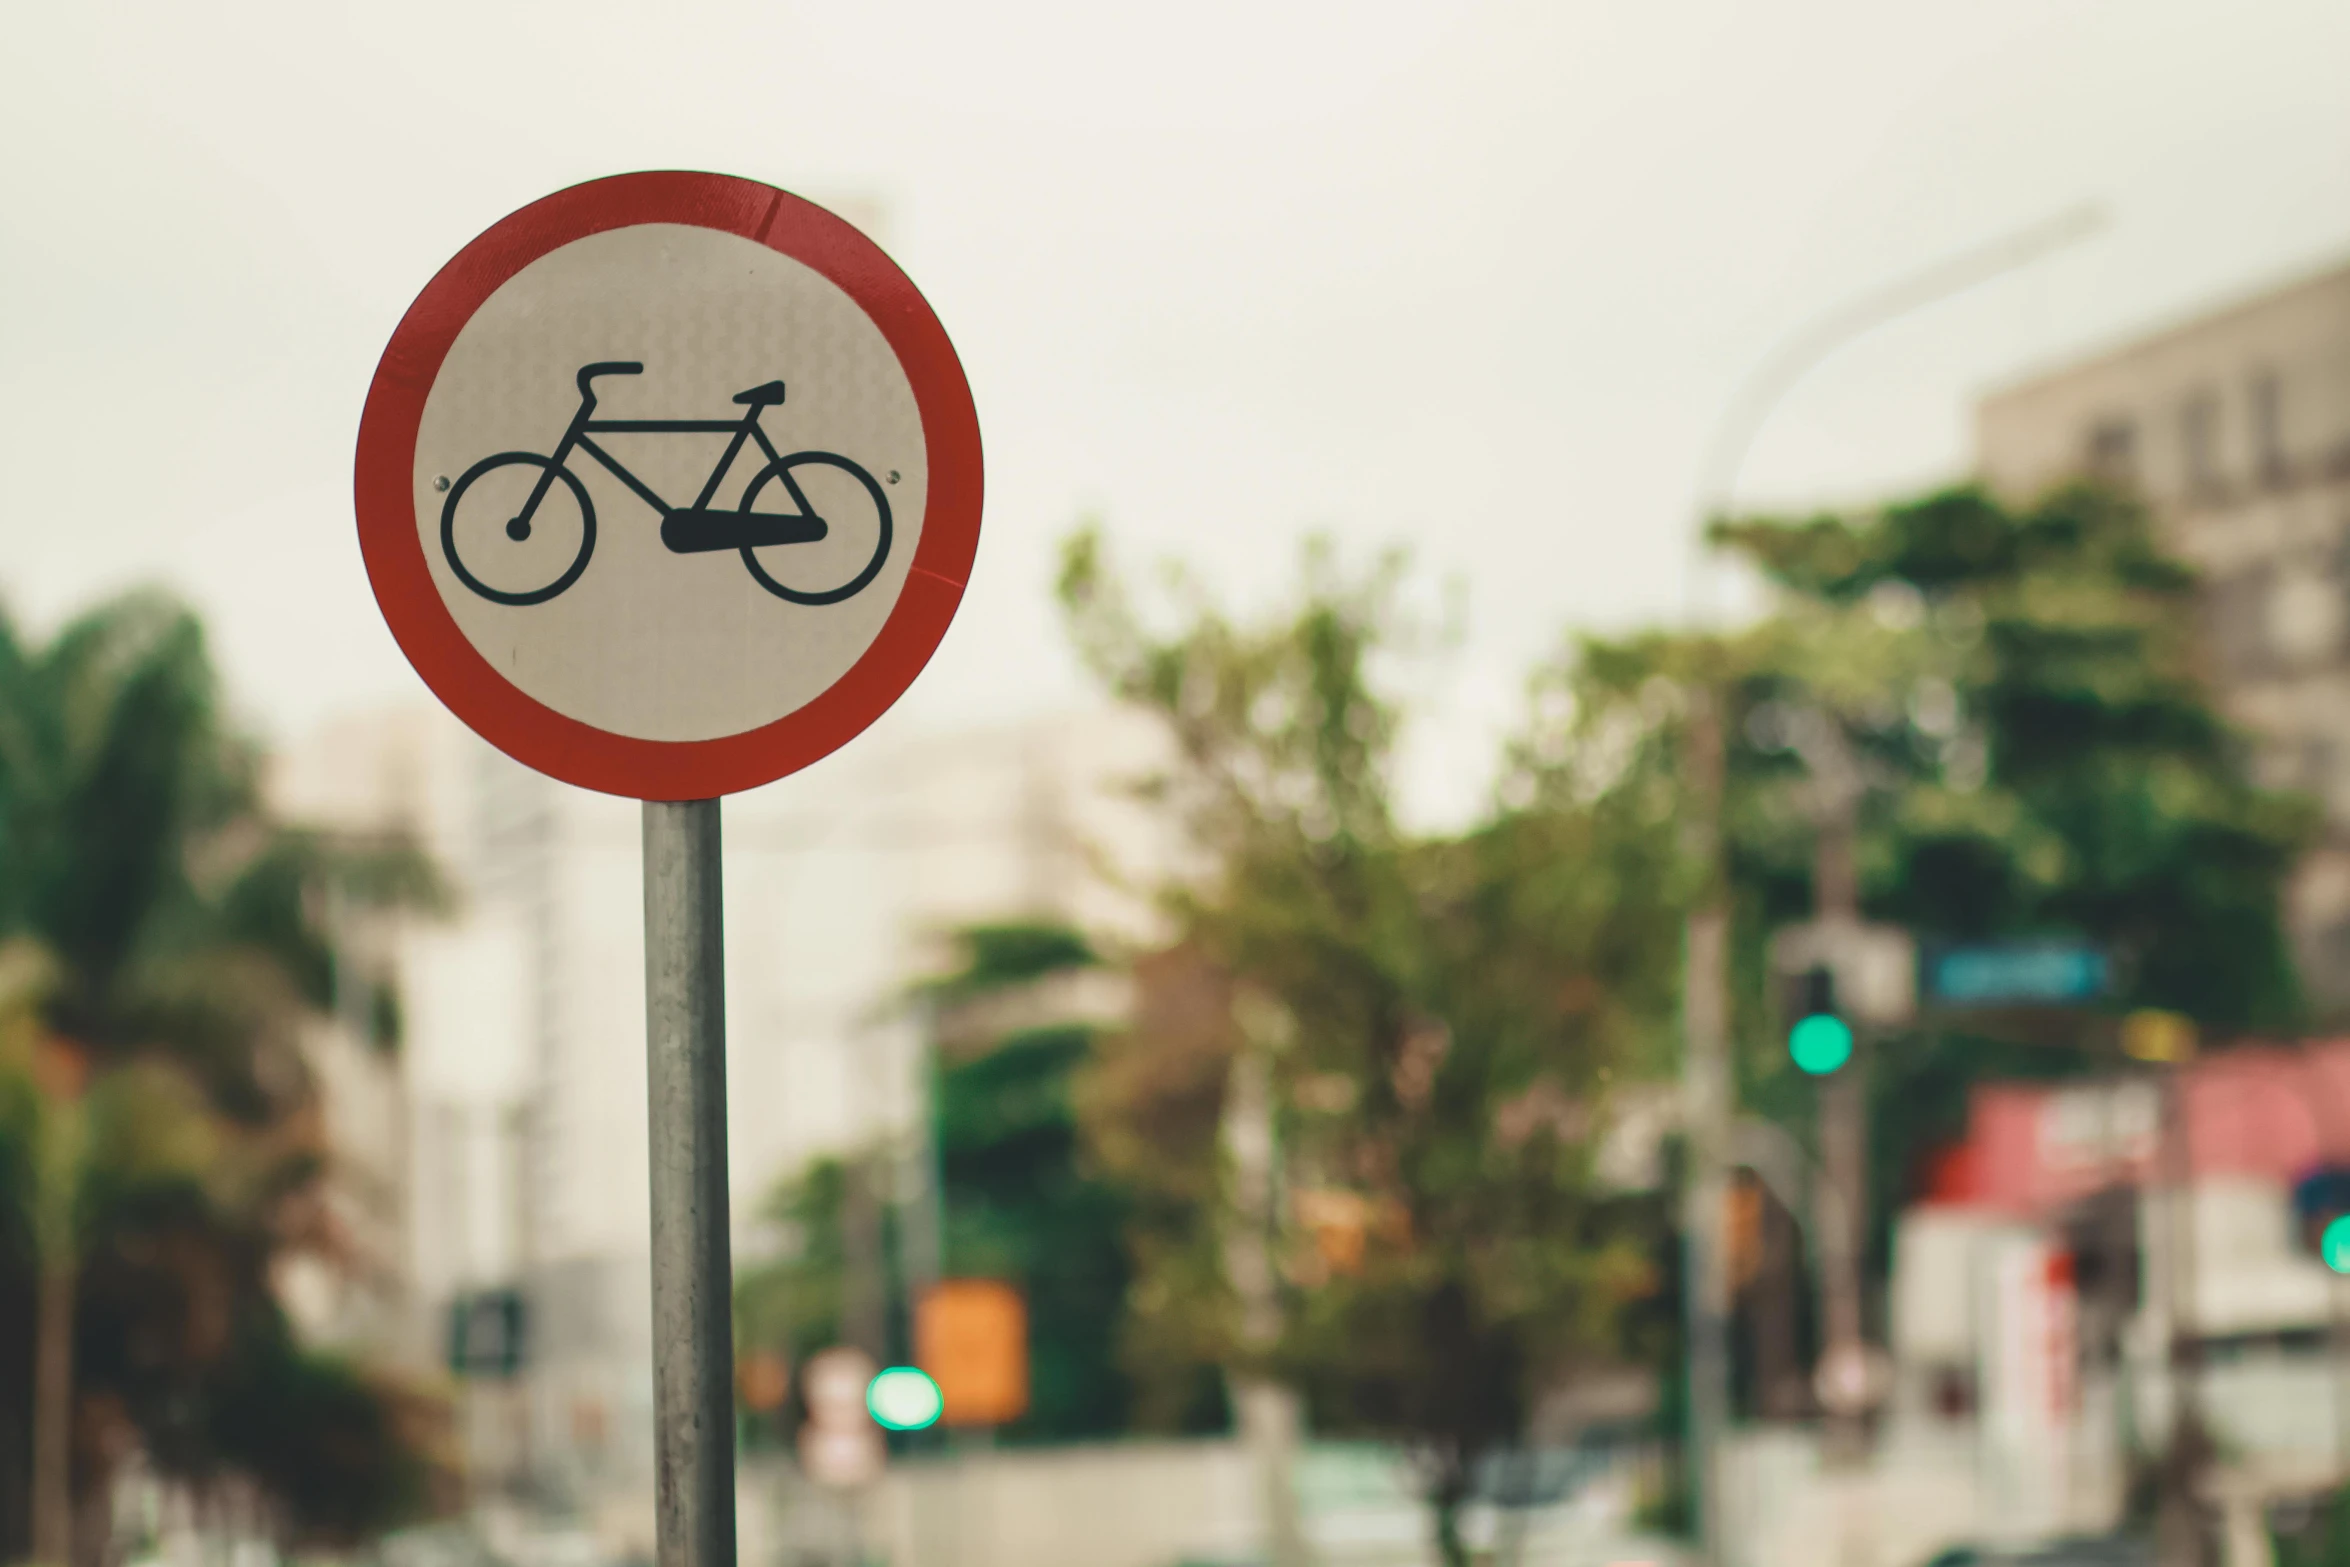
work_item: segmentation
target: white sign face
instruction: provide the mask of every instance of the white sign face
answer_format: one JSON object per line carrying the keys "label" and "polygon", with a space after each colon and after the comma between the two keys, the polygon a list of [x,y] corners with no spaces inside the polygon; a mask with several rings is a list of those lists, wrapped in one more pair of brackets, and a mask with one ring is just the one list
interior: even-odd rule
{"label": "white sign face", "polygon": [[904,588],[927,506],[928,462],[916,392],[881,330],[843,289],[804,263],[741,235],[678,223],[647,223],[584,236],[539,257],[496,289],[457,334],[424,402],[412,465],[418,540],[447,613],[482,660],[537,703],[605,733],[658,741],[701,741],[742,734],[793,713],[839,680],[874,644]]}
{"label": "white sign face", "polygon": [[362,558],[386,623],[425,685],[474,731],[524,765],[578,786],[648,800],[711,799],[783,778],[845,745],[902,696],[947,635],[975,563],[985,482],[977,415],[953,344],[912,282],[866,237],[824,209],[760,182],[701,171],[644,171],[573,185],[512,212],[453,255],[418,295],[384,349],[360,420],[353,488]]}

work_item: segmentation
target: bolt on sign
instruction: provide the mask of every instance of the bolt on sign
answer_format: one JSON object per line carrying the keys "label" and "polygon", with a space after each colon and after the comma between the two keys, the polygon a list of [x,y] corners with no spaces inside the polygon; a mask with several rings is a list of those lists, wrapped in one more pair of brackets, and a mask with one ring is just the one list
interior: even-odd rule
{"label": "bolt on sign", "polygon": [[1024,1298],[1014,1287],[993,1279],[944,1280],[923,1295],[916,1313],[916,1360],[938,1385],[941,1408],[938,1422],[949,1427],[991,1427],[1010,1423],[1027,1411],[1029,1395],[1027,1325]]}

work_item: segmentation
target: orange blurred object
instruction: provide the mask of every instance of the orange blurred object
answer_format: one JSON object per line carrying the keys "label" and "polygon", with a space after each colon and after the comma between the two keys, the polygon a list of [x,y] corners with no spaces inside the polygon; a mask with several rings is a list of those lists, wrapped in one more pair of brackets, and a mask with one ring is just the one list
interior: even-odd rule
{"label": "orange blurred object", "polygon": [[1732,1186],[1728,1195],[1727,1214],[1729,1270],[1733,1286],[1739,1288],[1749,1285],[1760,1270],[1763,1249],[1764,1193],[1759,1184],[1742,1178]]}
{"label": "orange blurred object", "polygon": [[738,1366],[738,1387],[744,1407],[757,1413],[767,1413],[781,1407],[789,1395],[791,1380],[788,1363],[779,1355],[771,1351],[760,1350],[746,1355]]}
{"label": "orange blurred object", "polygon": [[924,1295],[916,1312],[916,1362],[937,1382],[942,1404],[940,1424],[956,1427],[995,1426],[1017,1419],[1029,1407],[1027,1326],[1024,1299],[1016,1288],[995,1279],[944,1280]]}
{"label": "orange blurred object", "polygon": [[35,1047],[31,1072],[40,1091],[49,1098],[64,1101],[79,1099],[86,1085],[90,1070],[87,1054],[79,1044],[56,1035],[42,1035]]}
{"label": "orange blurred object", "polygon": [[1361,1195],[1348,1191],[1306,1189],[1292,1194],[1292,1209],[1297,1221],[1311,1233],[1315,1248],[1324,1267],[1339,1275],[1352,1275],[1362,1270],[1371,1218],[1371,1204]]}

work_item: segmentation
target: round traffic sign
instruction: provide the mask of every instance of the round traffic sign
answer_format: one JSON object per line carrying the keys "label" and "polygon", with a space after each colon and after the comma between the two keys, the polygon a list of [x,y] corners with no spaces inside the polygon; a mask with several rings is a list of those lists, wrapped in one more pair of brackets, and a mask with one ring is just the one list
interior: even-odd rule
{"label": "round traffic sign", "polygon": [[755,181],[704,173],[655,172],[602,179],[542,198],[491,227],[442,268],[403,317],[378,367],[361,420],[355,487],[361,546],[375,595],[402,649],[436,695],[485,739],[536,770],[584,787],[646,799],[704,799],[770,782],[835,750],[889,708],[929,660],[956,610],[977,548],[982,486],[981,444],[968,386],[945,332],[913,284],[867,237],[824,209]]}

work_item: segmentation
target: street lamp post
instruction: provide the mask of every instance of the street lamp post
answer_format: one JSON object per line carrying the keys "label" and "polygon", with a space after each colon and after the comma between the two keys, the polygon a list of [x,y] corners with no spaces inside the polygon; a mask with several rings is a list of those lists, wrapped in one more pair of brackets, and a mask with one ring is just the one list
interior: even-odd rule
{"label": "street lamp post", "polygon": [[[1704,821],[1690,835],[1707,862],[1707,894],[1689,918],[1685,943],[1683,1088],[1691,1165],[1684,1210],[1685,1322],[1689,1376],[1687,1477],[1703,1563],[1718,1567],[1724,1555],[1716,1453],[1729,1402],[1729,1288],[1723,1244],[1732,1084],[1728,1053],[1728,980],[1727,903],[1719,859],[1718,755],[1724,743],[1719,693],[1703,692],[1696,704]],[[1772,411],[1801,378],[1833,352],[1879,326],[2076,242],[2104,226],[2102,209],[2084,205],[1955,255],[1869,292],[1806,326],[1761,360],[1724,409],[1706,449],[1699,484],[1700,527],[1728,512],[1746,454]],[[1693,545],[1685,591],[1691,621],[1702,626],[1709,618],[1702,591],[1706,551],[1702,533]]]}

